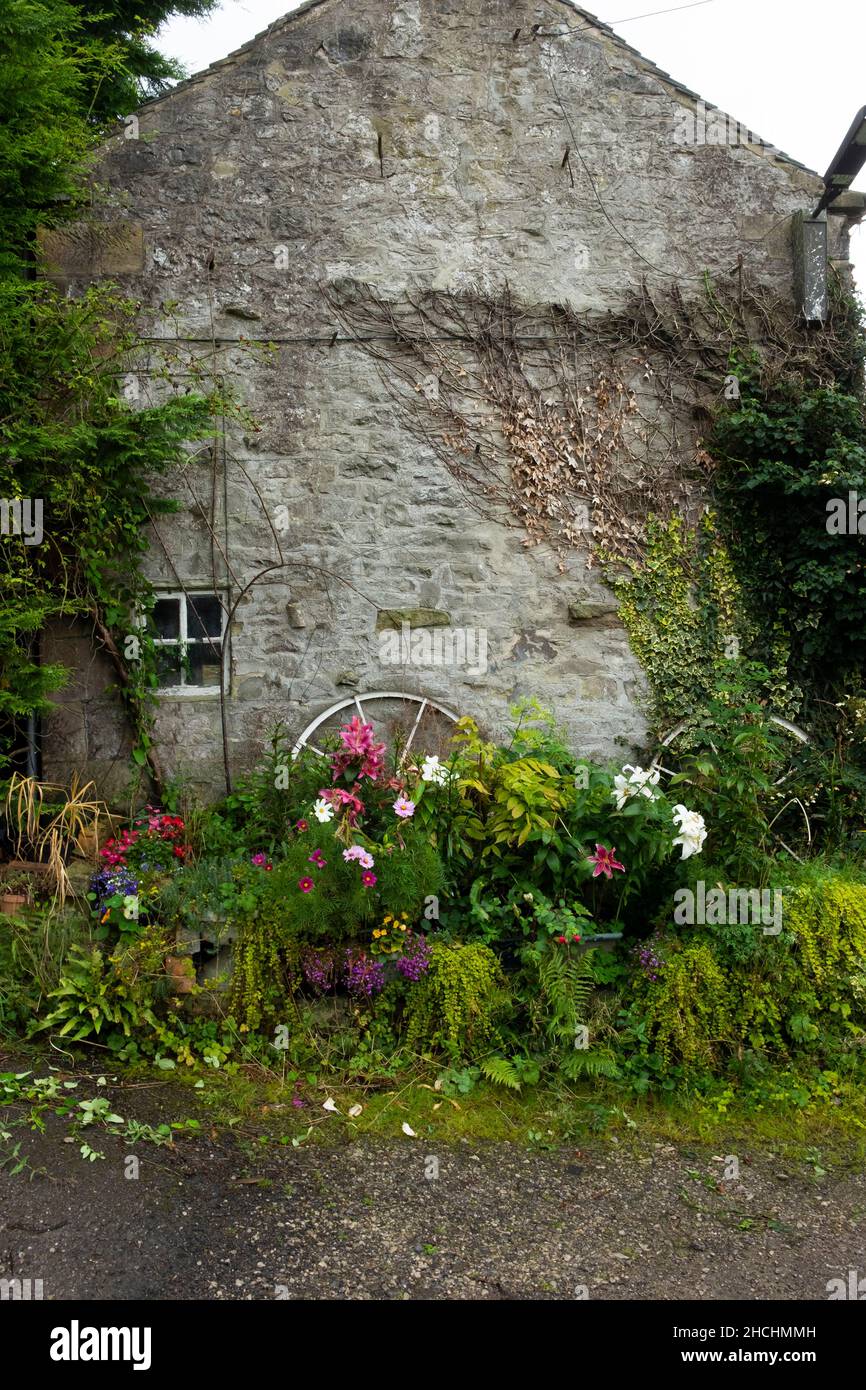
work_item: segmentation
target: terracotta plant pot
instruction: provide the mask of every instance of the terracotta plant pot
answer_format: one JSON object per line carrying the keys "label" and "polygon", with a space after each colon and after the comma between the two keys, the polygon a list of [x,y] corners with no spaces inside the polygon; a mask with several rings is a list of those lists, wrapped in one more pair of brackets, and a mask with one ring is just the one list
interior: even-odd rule
{"label": "terracotta plant pot", "polygon": [[192,992],[196,984],[195,971],[191,959],[187,956],[167,956],[165,960],[165,969],[170,978],[173,992],[179,994],[187,994]]}
{"label": "terracotta plant pot", "polygon": [[25,894],[5,893],[0,896],[0,914],[12,916],[17,915],[27,904],[28,899]]}

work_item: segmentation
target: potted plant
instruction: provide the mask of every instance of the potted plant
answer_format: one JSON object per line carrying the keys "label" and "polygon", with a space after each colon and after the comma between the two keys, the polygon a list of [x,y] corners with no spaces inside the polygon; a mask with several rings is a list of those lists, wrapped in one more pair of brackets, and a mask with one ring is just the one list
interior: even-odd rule
{"label": "potted plant", "polygon": [[176,994],[190,994],[196,987],[196,976],[194,964],[190,956],[169,955],[165,957],[165,968],[171,982],[170,987],[172,992]]}
{"label": "potted plant", "polygon": [[30,875],[20,872],[5,873],[0,880],[0,912],[4,915],[13,916],[20,912],[31,901],[32,893],[32,887]]}

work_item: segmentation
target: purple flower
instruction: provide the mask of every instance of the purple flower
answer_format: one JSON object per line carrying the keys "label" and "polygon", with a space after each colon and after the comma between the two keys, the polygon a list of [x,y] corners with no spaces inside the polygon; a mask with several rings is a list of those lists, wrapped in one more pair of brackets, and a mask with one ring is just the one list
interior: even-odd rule
{"label": "purple flower", "polygon": [[635,945],[632,949],[632,953],[635,957],[642,972],[651,982],[657,982],[660,973],[664,968],[666,962],[657,954],[653,943],[658,944],[658,936],[655,932],[652,938],[646,942]]}
{"label": "purple flower", "polygon": [[428,971],[430,964],[430,950],[425,936],[417,936],[410,941],[410,949],[394,961],[397,971],[409,981],[416,982]]}
{"label": "purple flower", "polygon": [[309,947],[303,954],[301,960],[301,969],[307,983],[319,992],[324,993],[331,991],[335,987],[336,979],[336,964],[333,951],[329,948],[319,949]]}
{"label": "purple flower", "polygon": [[346,951],[344,971],[344,982],[349,992],[354,995],[369,998],[383,988],[385,981],[385,969],[383,964],[367,957],[364,952],[355,952],[350,948]]}
{"label": "purple flower", "polygon": [[258,852],[251,857],[251,862],[254,866],[261,867],[267,864],[267,856],[262,852]]}
{"label": "purple flower", "polygon": [[138,880],[129,871],[122,868],[102,868],[91,877],[89,888],[96,895],[95,910],[101,911],[109,898],[116,895],[129,896],[136,896],[138,889]]}

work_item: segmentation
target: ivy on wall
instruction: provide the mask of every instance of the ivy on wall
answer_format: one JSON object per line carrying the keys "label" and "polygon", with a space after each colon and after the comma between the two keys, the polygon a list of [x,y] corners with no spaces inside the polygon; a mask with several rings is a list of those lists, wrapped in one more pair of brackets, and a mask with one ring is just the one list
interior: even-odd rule
{"label": "ivy on wall", "polygon": [[[707,446],[715,462],[714,485],[734,567],[740,579],[744,600],[761,635],[774,628],[783,630],[789,644],[788,680],[803,691],[803,715],[813,719],[820,714],[819,704],[862,691],[866,658],[866,517],[856,514],[858,498],[866,499],[866,406],[862,378],[863,348],[862,325],[856,305],[844,305],[852,324],[849,370],[796,372],[779,376],[768,373],[762,361],[750,361],[734,352],[730,368],[738,379],[740,396],[733,408],[718,412]],[[850,496],[854,495],[853,534],[849,529]],[[833,528],[841,511],[842,524]]]}
{"label": "ivy on wall", "polygon": [[660,733],[706,703],[729,662],[738,658],[743,632],[740,590],[712,513],[704,513],[695,531],[688,527],[683,517],[648,521],[645,557],[629,564],[626,576],[609,573],[609,581],[619,601],[619,614],[649,684],[653,721]]}

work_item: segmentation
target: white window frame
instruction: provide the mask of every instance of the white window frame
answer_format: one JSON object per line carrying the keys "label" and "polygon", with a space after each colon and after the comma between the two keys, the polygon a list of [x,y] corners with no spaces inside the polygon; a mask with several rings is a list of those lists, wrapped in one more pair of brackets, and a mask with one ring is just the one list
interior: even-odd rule
{"label": "white window frame", "polygon": [[227,595],[223,590],[209,589],[155,590],[155,601],[178,600],[179,629],[178,638],[162,638],[155,634],[153,640],[155,648],[167,648],[178,647],[186,649],[191,641],[195,645],[205,645],[204,639],[189,639],[187,620],[187,599],[195,600],[199,596],[216,598],[220,605],[221,624],[219,637],[212,637],[210,642],[220,642],[220,681],[212,685],[192,685],[183,683],[183,669],[181,669],[181,685],[158,685],[155,692],[159,698],[164,696],[190,698],[219,695],[223,687],[223,676],[226,653],[227,627]]}

